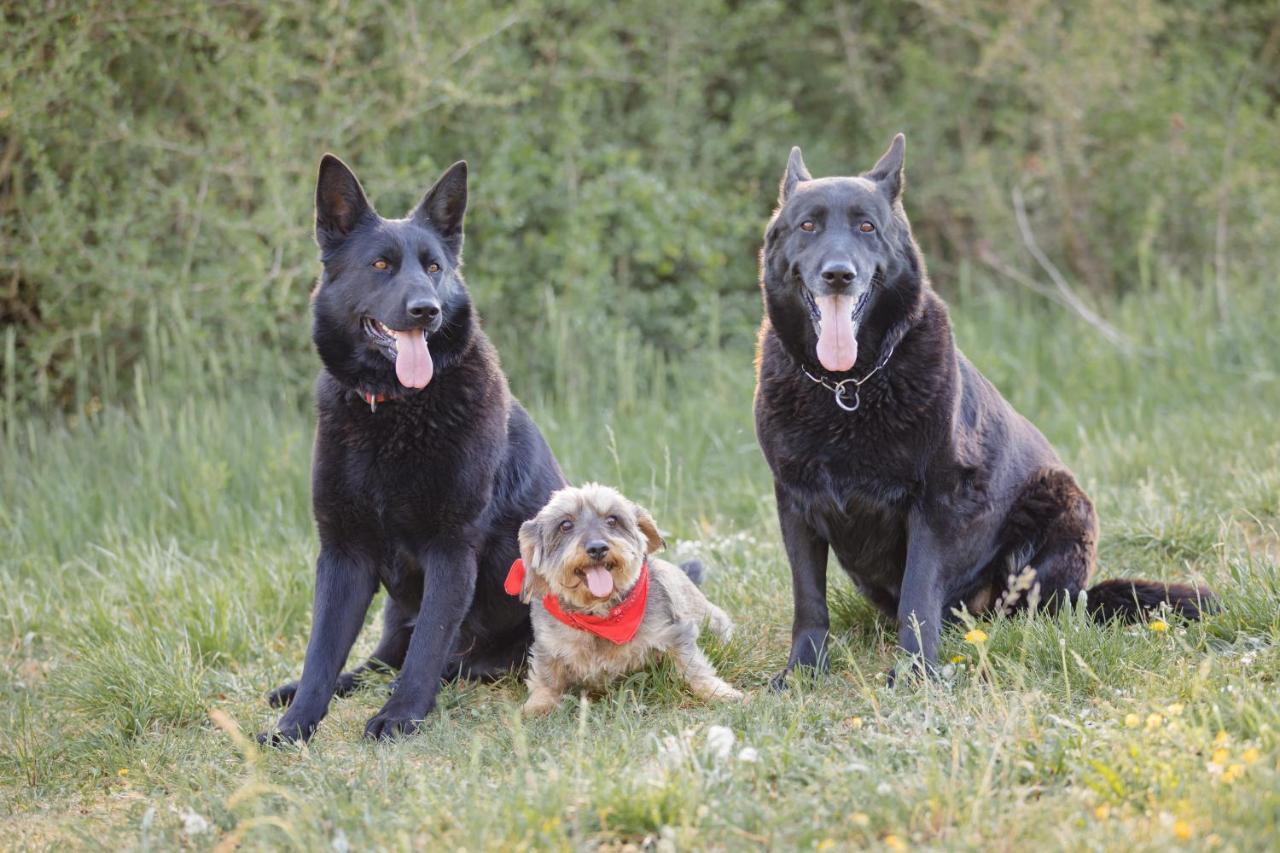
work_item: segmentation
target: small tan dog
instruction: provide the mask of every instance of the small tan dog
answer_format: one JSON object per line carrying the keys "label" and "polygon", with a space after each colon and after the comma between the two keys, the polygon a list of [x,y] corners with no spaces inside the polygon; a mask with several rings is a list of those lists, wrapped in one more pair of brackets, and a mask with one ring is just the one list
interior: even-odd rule
{"label": "small tan dog", "polygon": [[723,610],[709,602],[686,571],[668,562],[648,556],[665,545],[650,514],[612,488],[596,484],[558,490],[535,518],[525,522],[519,530],[520,557],[507,579],[506,591],[531,604],[534,637],[528,681],[530,695],[522,710],[529,716],[547,715],[557,707],[565,691],[575,684],[601,688],[615,678],[642,668],[654,655],[667,654],[700,699],[741,700],[744,695],[721,679],[696,642],[703,623],[722,641],[729,639],[733,624]]}

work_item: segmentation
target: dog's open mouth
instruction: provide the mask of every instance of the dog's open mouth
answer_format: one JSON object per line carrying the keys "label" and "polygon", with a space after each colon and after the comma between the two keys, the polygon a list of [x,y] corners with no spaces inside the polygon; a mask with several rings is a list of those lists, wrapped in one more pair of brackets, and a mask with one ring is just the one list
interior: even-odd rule
{"label": "dog's open mouth", "polygon": [[882,280],[882,273],[877,269],[870,287],[858,294],[844,293],[815,296],[806,285],[800,289],[818,337],[816,352],[819,361],[823,367],[832,372],[845,372],[853,368],[857,358],[857,333],[870,298],[872,289]]}
{"label": "dog's open mouth", "polygon": [[595,598],[606,599],[614,593],[615,583],[611,572],[607,564],[593,564],[577,570],[577,574],[586,582],[588,589]]}
{"label": "dog's open mouth", "polygon": [[395,364],[397,377],[401,384],[410,388],[424,388],[431,381],[433,374],[433,362],[428,348],[427,335],[425,329],[396,330],[372,317],[365,317],[362,324],[367,337]]}

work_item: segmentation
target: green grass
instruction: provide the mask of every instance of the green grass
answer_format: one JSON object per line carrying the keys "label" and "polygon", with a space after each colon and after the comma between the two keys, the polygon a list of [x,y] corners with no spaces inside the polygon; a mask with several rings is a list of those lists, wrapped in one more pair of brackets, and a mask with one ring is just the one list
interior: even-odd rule
{"label": "green grass", "polygon": [[[955,300],[956,335],[967,353],[1049,436],[1095,498],[1103,518],[1102,573],[1205,580],[1223,595],[1224,610],[1201,625],[1099,627],[1076,613],[983,622],[989,640],[978,647],[949,631],[941,682],[887,689],[878,675],[893,663],[893,633],[840,577],[833,583],[834,647],[832,673],[774,696],[763,686],[788,653],[790,582],[776,532],[769,479],[751,430],[751,330],[742,328],[728,348],[673,366],[629,336],[602,336],[562,305],[549,326],[559,365],[548,388],[518,387],[572,478],[613,482],[652,509],[680,555],[700,555],[712,568],[707,590],[741,625],[734,642],[710,651],[725,676],[751,693],[745,706],[707,707],[690,698],[664,664],[540,722],[520,721],[521,683],[451,686],[420,736],[387,746],[361,741],[362,724],[382,703],[384,680],[337,703],[311,745],[260,754],[245,738],[274,721],[264,691],[299,672],[307,631],[314,543],[306,487],[313,420],[306,377],[290,364],[271,387],[239,385],[215,354],[183,353],[181,370],[167,366],[161,341],[126,397],[98,401],[87,382],[76,414],[35,419],[4,409],[0,455],[0,824],[5,846],[209,847],[237,839],[252,847],[492,849],[609,847],[643,843],[728,849],[884,846],[1019,849],[1265,848],[1280,832],[1280,568],[1280,326],[1272,287],[1240,288],[1230,318],[1218,318],[1209,296],[1179,283],[1112,307],[1108,314],[1134,345],[1121,353],[1073,318],[970,283]],[[707,745],[712,725],[730,728],[737,740],[724,759]],[[368,652],[377,631],[371,622],[356,652]]]}

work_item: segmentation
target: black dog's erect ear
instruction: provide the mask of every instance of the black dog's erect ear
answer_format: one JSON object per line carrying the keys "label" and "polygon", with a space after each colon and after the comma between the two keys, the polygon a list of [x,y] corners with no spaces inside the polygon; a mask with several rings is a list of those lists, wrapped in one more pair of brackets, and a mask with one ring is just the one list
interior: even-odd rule
{"label": "black dog's erect ear", "polygon": [[374,212],[359,181],[352,170],[335,155],[326,153],[321,160],[316,191],[316,239],[322,249],[334,246],[341,242],[363,218]]}
{"label": "black dog's erect ear", "polygon": [[902,133],[897,133],[893,139],[889,148],[866,176],[876,182],[884,185],[892,201],[898,200],[902,193],[904,182],[904,166],[905,138]]}
{"label": "black dog's erect ear", "polygon": [[651,554],[664,548],[666,544],[657,527],[656,523],[650,513],[641,506],[633,504],[636,516],[637,526],[646,539],[646,553]]}
{"label": "black dog's erect ear", "polygon": [[803,161],[800,148],[796,146],[791,149],[787,167],[780,185],[779,194],[779,204],[785,204],[797,185],[801,182],[813,179]]}
{"label": "black dog's erect ear", "polygon": [[468,193],[467,187],[468,169],[466,161],[458,161],[448,168],[428,191],[412,214],[412,218],[435,229],[457,254],[462,250],[463,222],[467,205]]}

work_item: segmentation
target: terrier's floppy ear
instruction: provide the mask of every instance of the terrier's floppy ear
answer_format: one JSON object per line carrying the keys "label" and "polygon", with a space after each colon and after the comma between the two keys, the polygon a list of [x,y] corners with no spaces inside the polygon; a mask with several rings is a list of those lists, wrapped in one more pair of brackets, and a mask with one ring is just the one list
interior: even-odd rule
{"label": "terrier's floppy ear", "polygon": [[315,203],[316,223],[316,239],[323,251],[338,246],[364,218],[374,212],[356,175],[343,161],[334,155],[326,153],[321,160],[317,182]]}
{"label": "terrier's floppy ear", "polygon": [[521,526],[518,533],[518,541],[522,560],[524,564],[524,578],[519,598],[524,603],[529,603],[534,595],[544,595],[550,589],[537,570],[542,558],[542,541],[537,519],[525,521]]}
{"label": "terrier's floppy ear", "polygon": [[456,257],[461,254],[463,235],[463,222],[468,200],[468,166],[466,161],[458,161],[449,167],[426,193],[411,215],[413,219],[434,228],[449,245]]}
{"label": "terrier's floppy ear", "polygon": [[640,505],[633,504],[637,522],[637,526],[646,539],[646,554],[651,554],[664,548],[666,544],[657,527],[656,523],[650,513]]}
{"label": "terrier's floppy ear", "polygon": [[813,179],[803,161],[800,148],[796,146],[791,149],[787,166],[779,190],[779,205],[785,204],[797,185],[801,182]]}
{"label": "terrier's floppy ear", "polygon": [[905,138],[902,133],[897,133],[893,139],[888,149],[866,176],[885,187],[891,201],[897,201],[902,194],[904,183],[904,170]]}

